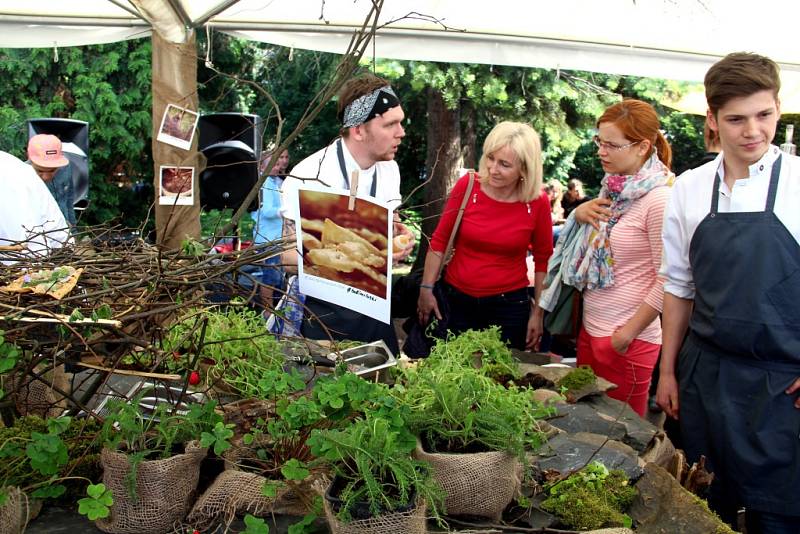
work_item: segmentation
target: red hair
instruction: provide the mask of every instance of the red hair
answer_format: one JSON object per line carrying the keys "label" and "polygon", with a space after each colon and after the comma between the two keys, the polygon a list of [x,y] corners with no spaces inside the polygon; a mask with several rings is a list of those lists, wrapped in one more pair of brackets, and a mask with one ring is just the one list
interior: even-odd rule
{"label": "red hair", "polygon": [[667,168],[671,167],[672,150],[668,142],[661,132],[659,118],[654,108],[648,103],[634,99],[626,99],[606,109],[597,122],[597,127],[602,123],[611,123],[617,127],[628,140],[635,142],[648,140],[656,150],[659,158]]}

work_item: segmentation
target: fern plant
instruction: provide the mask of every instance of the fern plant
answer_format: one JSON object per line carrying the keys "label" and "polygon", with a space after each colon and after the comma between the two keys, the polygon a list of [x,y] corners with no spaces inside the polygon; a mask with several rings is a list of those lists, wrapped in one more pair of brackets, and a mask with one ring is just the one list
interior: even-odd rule
{"label": "fern plant", "polygon": [[528,392],[513,386],[506,388],[472,367],[426,365],[406,371],[402,386],[396,386],[394,391],[400,401],[409,408],[408,426],[411,431],[419,436],[431,452],[461,452],[506,451],[524,460],[526,450],[535,450],[545,441],[536,420],[548,412],[541,404],[533,400]]}
{"label": "fern plant", "polygon": [[511,351],[501,337],[499,327],[494,326],[484,330],[468,330],[456,336],[449,334],[447,338],[438,340],[432,349],[430,355],[425,362],[426,365],[468,367],[480,369],[481,373],[491,377],[508,376],[517,379],[520,375],[520,371]]}
{"label": "fern plant", "polygon": [[334,487],[341,505],[336,515],[344,521],[365,518],[359,511],[359,503],[366,503],[370,515],[377,516],[387,512],[413,507],[417,501],[425,501],[431,514],[438,518],[443,495],[441,490],[431,476],[429,464],[414,460],[411,455],[417,441],[403,424],[403,417],[397,412],[393,418],[370,414],[341,430],[314,430],[308,441],[312,453],[322,461],[329,463],[336,476]]}

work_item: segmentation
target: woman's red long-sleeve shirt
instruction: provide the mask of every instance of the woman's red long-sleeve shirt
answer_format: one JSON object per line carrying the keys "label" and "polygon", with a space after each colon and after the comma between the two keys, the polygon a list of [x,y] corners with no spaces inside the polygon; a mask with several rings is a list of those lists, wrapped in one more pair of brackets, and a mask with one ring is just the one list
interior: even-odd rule
{"label": "woman's red long-sleeve shirt", "polygon": [[[545,272],[553,249],[552,224],[549,199],[545,193],[530,202],[500,202],[489,197],[481,190],[480,183],[476,180],[465,209],[454,247],[455,253],[446,270],[445,281],[460,291],[474,297],[483,297],[528,287],[526,257],[529,247],[533,254],[536,272]],[[464,175],[455,185],[447,201],[439,223],[432,237],[430,247],[433,251],[444,252],[468,183],[469,175]]]}

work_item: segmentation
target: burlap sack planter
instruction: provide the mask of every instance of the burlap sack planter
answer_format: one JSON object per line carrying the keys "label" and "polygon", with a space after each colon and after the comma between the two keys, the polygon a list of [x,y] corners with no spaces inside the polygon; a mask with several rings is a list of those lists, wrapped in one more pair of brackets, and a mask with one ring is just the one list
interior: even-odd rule
{"label": "burlap sack planter", "polygon": [[104,448],[101,453],[101,461],[103,468],[103,484],[113,492],[114,503],[111,507],[110,517],[96,521],[96,526],[103,531],[112,534],[162,534],[170,531],[184,518],[192,503],[199,476],[200,465],[207,452],[207,448],[201,448],[198,442],[190,442],[186,444],[185,452],[162,460],[147,460],[138,464],[136,474],[136,499],[131,498],[125,480],[130,470],[130,465],[126,454],[109,450]]}
{"label": "burlap sack planter", "polygon": [[505,508],[519,493],[521,485],[522,465],[515,456],[505,452],[485,452],[464,454],[446,453],[427,453],[419,443],[413,454],[414,458],[431,464],[433,477],[439,483],[446,494],[444,505],[444,513],[448,515],[466,515],[484,517],[499,520]]}
{"label": "burlap sack planter", "polygon": [[7,392],[14,392],[9,395],[20,415],[36,415],[44,419],[60,416],[67,406],[65,397],[55,391],[55,387],[66,393],[70,393],[70,382],[62,364],[44,374],[43,381],[29,377],[12,376],[6,375],[0,378],[0,386]]}
{"label": "burlap sack planter", "polygon": [[[268,478],[255,473],[264,471],[258,464],[247,465],[256,455],[256,449],[262,440],[268,445],[268,438],[262,435],[252,444],[233,443],[232,447],[223,454],[225,469],[196,502],[187,518],[187,522],[193,526],[202,530],[207,530],[220,523],[229,524],[235,517],[250,514],[260,518],[276,514],[295,516],[303,516],[311,512],[314,496],[318,493],[311,487],[323,475],[311,476],[303,481],[283,484],[278,490],[274,498],[263,496],[262,489]],[[253,467],[252,472],[247,467]]]}
{"label": "burlap sack planter", "polygon": [[28,500],[25,494],[18,487],[6,487],[2,490],[8,494],[7,498],[4,504],[0,506],[0,533],[5,534],[22,534],[29,519]]}
{"label": "burlap sack planter", "polygon": [[[235,517],[250,514],[257,517],[262,517],[278,514],[294,516],[303,516],[311,511],[295,489],[288,486],[281,487],[274,498],[263,496],[262,489],[267,479],[254,473],[230,469],[220,474],[212,484],[195,503],[187,519],[188,524],[201,530],[207,530],[219,523],[229,524]],[[309,494],[311,481],[298,483],[300,487],[308,487]]]}
{"label": "burlap sack planter", "polygon": [[[427,533],[426,508],[424,502],[418,502],[411,506],[395,511],[387,512],[380,515],[361,519],[355,518],[352,522],[345,523],[336,516],[338,509],[336,505],[335,491],[331,491],[335,484],[336,479],[334,479],[325,494],[323,501],[325,515],[331,534],[385,534],[389,533],[422,534]],[[368,509],[366,502],[362,508]],[[350,513],[357,513],[355,510]]]}

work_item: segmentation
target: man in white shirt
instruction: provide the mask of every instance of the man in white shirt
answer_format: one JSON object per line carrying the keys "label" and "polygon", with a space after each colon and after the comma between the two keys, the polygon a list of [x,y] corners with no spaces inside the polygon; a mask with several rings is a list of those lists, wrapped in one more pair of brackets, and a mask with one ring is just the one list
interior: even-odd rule
{"label": "man in white shirt", "polygon": [[[339,93],[338,116],[342,123],[341,138],[305,159],[295,166],[283,183],[281,214],[284,218],[284,236],[294,238],[295,233],[293,204],[292,200],[300,186],[316,189],[339,188],[350,190],[350,181],[355,171],[359,174],[357,190],[360,195],[373,197],[394,207],[401,203],[399,168],[394,158],[405,134],[402,124],[404,113],[397,97],[387,81],[371,74],[366,74],[348,81]],[[307,310],[302,329],[303,336],[313,339],[328,339],[328,331],[334,338],[370,342],[382,339],[396,355],[399,351],[397,340],[392,326],[340,306],[309,297],[306,301]],[[414,247],[413,235],[401,222],[395,212],[394,233],[409,235],[408,245],[403,249],[394,251],[393,260],[398,261],[408,256]],[[297,265],[297,252],[293,250],[283,255],[283,265]]]}
{"label": "man in white shirt", "polygon": [[[45,184],[37,175],[33,168],[10,154],[0,151],[0,248],[0,262],[7,264],[13,263],[20,253],[46,254],[49,250],[61,247],[69,238],[68,225],[58,205]],[[12,253],[7,252],[19,246],[22,248],[22,252]]]}
{"label": "man in white shirt", "polygon": [[713,65],[705,77],[708,126],[718,134],[723,153],[712,161],[685,173],[676,181],[663,228],[665,289],[663,313],[663,344],[657,400],[668,415],[679,419],[688,462],[697,462],[702,454],[715,477],[709,492],[709,504],[726,521],[735,526],[737,510],[744,505],[748,533],[800,533],[800,439],[800,245],[800,158],[781,153],[772,143],[780,115],[778,66],[770,59],[754,54],[734,53]]}

